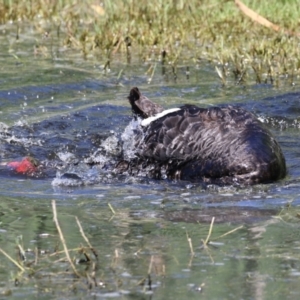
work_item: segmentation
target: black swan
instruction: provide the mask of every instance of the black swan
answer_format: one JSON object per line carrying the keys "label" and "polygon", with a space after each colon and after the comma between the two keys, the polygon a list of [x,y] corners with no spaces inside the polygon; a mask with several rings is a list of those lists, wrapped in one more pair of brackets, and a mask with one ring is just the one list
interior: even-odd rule
{"label": "black swan", "polygon": [[135,118],[141,118],[140,131],[136,133],[134,144],[135,157],[129,161],[123,160],[115,168],[121,172],[126,172],[133,174],[143,170],[147,170],[147,175],[156,178],[167,178],[221,184],[247,184],[268,183],[283,178],[286,174],[285,159],[279,145],[267,128],[251,113],[241,108],[232,106],[220,107],[201,108],[194,105],[185,105],[179,108],[163,111],[162,107],[152,102],[145,96],[141,94],[138,87],[132,88],[128,97]]}

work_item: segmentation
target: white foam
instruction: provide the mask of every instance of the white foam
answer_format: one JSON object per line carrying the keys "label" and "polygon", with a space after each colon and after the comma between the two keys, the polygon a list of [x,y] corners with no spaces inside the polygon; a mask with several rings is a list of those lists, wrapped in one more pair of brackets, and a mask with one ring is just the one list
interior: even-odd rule
{"label": "white foam", "polygon": [[3,131],[7,131],[9,128],[9,126],[2,122],[0,122],[0,131],[2,132]]}
{"label": "white foam", "polygon": [[57,152],[56,154],[59,158],[61,160],[64,162],[70,162],[76,158],[74,154],[70,152]]}
{"label": "white foam", "polygon": [[75,179],[59,178],[56,177],[52,180],[51,185],[54,187],[62,186],[71,187],[81,186],[83,185],[83,181]]}
{"label": "white foam", "polygon": [[113,136],[110,136],[103,141],[102,140],[101,146],[106,152],[115,155],[119,155],[121,151],[121,150],[119,146],[119,140],[115,135],[111,135]]}
{"label": "white foam", "polygon": [[19,138],[13,135],[12,136],[3,138],[6,142],[10,144],[13,143],[17,143],[22,145],[26,147],[28,147],[34,145],[42,146],[42,141],[40,140],[35,140],[31,138]]}
{"label": "white foam", "polygon": [[163,112],[159,113],[154,116],[147,118],[141,121],[141,126],[145,127],[146,126],[147,126],[152,122],[166,115],[174,112],[177,111],[182,110],[179,108],[171,108],[173,109],[164,110]]}
{"label": "white foam", "polygon": [[98,152],[98,150],[93,153],[87,158],[83,159],[84,163],[96,163],[102,165],[110,161],[110,157],[104,155]]}

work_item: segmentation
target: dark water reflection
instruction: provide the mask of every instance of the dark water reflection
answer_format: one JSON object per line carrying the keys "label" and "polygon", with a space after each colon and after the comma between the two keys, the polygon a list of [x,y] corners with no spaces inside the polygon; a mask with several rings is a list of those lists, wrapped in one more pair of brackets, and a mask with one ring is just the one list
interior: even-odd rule
{"label": "dark water reflection", "polygon": [[[162,77],[158,70],[149,85],[148,64],[119,65],[117,57],[110,73],[102,72],[97,62],[90,60],[85,61],[71,53],[68,60],[33,58],[25,53],[18,62],[15,57],[4,55],[0,58],[3,68],[0,90],[1,129],[0,134],[0,155],[2,164],[29,154],[41,160],[64,163],[83,160],[98,151],[109,136],[120,137],[131,118],[126,97],[131,86],[138,86],[148,96],[167,108],[186,103],[201,105],[236,104],[255,112],[270,128],[280,143],[286,158],[289,174],[282,182],[245,188],[206,186],[184,182],[155,181],[142,178],[117,178],[104,175],[92,185],[55,185],[56,170],[41,179],[18,177],[8,172],[3,164],[1,168],[0,195],[0,247],[16,258],[16,241],[21,239],[25,249],[29,249],[28,260],[34,260],[32,248],[53,253],[59,240],[52,218],[51,200],[56,199],[60,223],[70,249],[78,247],[83,241],[76,224],[75,215],[79,218],[89,239],[99,254],[96,279],[106,283],[89,290],[82,281],[75,283],[73,276],[51,276],[68,268],[66,263],[41,264],[42,269],[33,280],[19,276],[17,268],[3,257],[0,267],[0,288],[2,294],[10,290],[13,298],[38,295],[38,299],[56,297],[78,298],[83,297],[161,299],[180,299],[204,297],[210,299],[264,299],[273,298],[297,299],[300,292],[299,283],[300,267],[299,260],[298,207],[300,202],[299,109],[299,93],[296,88],[283,87],[279,91],[267,85],[254,85],[221,87],[213,68],[204,62],[191,68],[189,79],[185,76],[186,65],[179,66],[176,82],[171,73]],[[201,240],[206,240],[212,217],[215,221],[211,238],[212,244],[204,249]],[[151,291],[147,276],[151,260]],[[194,253],[192,257],[187,237],[191,238]],[[14,280],[18,275],[22,284],[15,287]],[[109,204],[117,211],[114,216],[108,205]],[[109,158],[113,160],[112,149],[112,145]],[[237,228],[233,233],[221,236]],[[81,271],[87,266],[78,266]]]}

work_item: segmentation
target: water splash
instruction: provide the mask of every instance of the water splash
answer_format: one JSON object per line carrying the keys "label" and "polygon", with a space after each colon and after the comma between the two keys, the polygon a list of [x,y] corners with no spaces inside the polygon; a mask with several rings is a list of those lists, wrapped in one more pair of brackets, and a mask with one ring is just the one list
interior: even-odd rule
{"label": "water splash", "polygon": [[75,156],[70,153],[60,153],[60,159],[65,161],[67,163],[57,171],[56,176],[52,182],[52,186],[67,186],[72,187],[84,185],[93,185],[101,182],[104,183],[110,183],[114,177],[113,170],[118,158],[122,155],[122,149],[120,141],[114,133],[103,141],[97,150],[87,157],[81,162],[78,161]]}
{"label": "water splash", "polygon": [[126,127],[121,137],[123,144],[123,155],[125,160],[130,160],[136,158],[136,146],[134,142],[136,139],[137,135],[142,135],[144,134],[141,127],[141,121],[142,120],[138,119],[137,120],[133,119]]}

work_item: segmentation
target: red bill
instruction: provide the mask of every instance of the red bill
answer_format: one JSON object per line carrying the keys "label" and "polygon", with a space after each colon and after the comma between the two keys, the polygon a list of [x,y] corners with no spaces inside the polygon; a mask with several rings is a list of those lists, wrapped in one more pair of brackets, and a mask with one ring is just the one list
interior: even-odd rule
{"label": "red bill", "polygon": [[31,175],[37,172],[38,170],[38,163],[34,158],[30,157],[26,157],[21,161],[13,161],[8,163],[7,166],[9,168],[19,174],[30,175]]}

